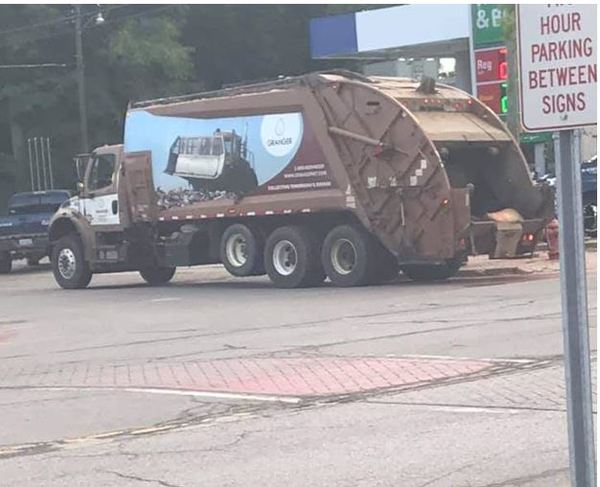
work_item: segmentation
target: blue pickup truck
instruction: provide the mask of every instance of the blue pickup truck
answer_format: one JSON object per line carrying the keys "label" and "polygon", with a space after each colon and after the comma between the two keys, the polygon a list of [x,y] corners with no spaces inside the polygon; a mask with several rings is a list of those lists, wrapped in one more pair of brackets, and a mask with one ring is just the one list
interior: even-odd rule
{"label": "blue pickup truck", "polygon": [[8,216],[0,218],[0,273],[10,273],[12,266],[12,260],[26,258],[29,265],[36,265],[40,259],[48,254],[48,234],[47,230],[49,221],[60,205],[70,197],[69,191],[63,190],[51,190],[47,191],[28,192],[14,194],[10,199],[8,205]]}

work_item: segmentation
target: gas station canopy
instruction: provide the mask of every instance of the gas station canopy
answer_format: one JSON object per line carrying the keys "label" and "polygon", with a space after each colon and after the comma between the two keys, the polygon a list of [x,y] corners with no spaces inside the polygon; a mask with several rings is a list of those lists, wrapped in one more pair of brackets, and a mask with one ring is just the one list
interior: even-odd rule
{"label": "gas station canopy", "polygon": [[405,57],[417,58],[440,57],[452,57],[458,54],[468,52],[471,27],[471,10],[468,4],[413,4],[318,18],[312,20],[310,24],[310,40],[311,58],[316,59],[343,59],[384,60]]}

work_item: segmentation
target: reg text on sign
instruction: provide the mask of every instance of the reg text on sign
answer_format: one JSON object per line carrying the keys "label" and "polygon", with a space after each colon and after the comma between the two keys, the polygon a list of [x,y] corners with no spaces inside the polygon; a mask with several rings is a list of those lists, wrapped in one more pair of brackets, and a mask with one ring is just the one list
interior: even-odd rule
{"label": "reg text on sign", "polygon": [[520,98],[522,125],[526,131],[537,131],[571,129],[597,123],[597,23],[596,5],[590,4],[552,5],[544,4],[518,5],[517,21],[518,33],[520,84]]}

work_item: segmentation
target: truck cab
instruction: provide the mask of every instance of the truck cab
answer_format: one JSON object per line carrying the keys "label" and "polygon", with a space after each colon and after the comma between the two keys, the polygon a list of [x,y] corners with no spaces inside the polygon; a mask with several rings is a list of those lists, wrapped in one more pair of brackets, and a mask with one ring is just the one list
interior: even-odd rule
{"label": "truck cab", "polygon": [[122,144],[97,148],[92,154],[78,156],[75,161],[82,180],[79,184],[79,194],[70,200],[70,206],[84,217],[92,227],[106,229],[107,225],[120,227],[121,217],[119,209],[118,190],[119,169],[123,152]]}
{"label": "truck cab", "polygon": [[65,202],[52,217],[49,227],[49,237],[55,277],[63,287],[82,287],[88,283],[93,273],[129,270],[123,264],[123,232],[128,223],[128,215],[124,203],[125,199],[120,188],[121,171],[123,155],[123,145],[106,145],[96,149],[90,154],[76,155],[75,164],[80,181],[78,185],[78,194]]}

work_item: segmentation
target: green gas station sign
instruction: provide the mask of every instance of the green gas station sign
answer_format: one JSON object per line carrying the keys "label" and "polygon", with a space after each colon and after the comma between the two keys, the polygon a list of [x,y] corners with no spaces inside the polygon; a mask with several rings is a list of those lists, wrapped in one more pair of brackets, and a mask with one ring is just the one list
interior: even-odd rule
{"label": "green gas station sign", "polygon": [[473,44],[475,48],[490,45],[504,43],[503,30],[502,24],[506,11],[505,6],[500,4],[474,4],[471,6],[472,12]]}
{"label": "green gas station sign", "polygon": [[520,142],[523,144],[536,144],[548,142],[552,140],[552,134],[549,132],[532,133],[520,132]]}

